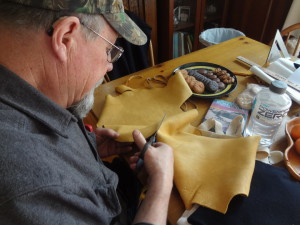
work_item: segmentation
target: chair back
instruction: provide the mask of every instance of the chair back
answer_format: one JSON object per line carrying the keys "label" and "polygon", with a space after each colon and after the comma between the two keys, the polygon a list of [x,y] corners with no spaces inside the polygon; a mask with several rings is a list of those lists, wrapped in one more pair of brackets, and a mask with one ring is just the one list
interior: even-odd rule
{"label": "chair back", "polygon": [[[298,56],[299,58],[299,54],[300,36],[300,23],[296,23],[282,30],[281,33],[282,36],[285,40],[285,44],[287,47],[292,56]],[[297,37],[293,35],[293,32],[297,31],[298,29],[298,35]]]}

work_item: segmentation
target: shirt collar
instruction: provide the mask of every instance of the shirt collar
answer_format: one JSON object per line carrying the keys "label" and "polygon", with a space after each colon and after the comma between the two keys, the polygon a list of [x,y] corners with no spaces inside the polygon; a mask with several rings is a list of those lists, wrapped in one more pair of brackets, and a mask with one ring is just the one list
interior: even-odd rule
{"label": "shirt collar", "polygon": [[8,69],[1,65],[0,66],[0,100],[33,118],[39,121],[52,130],[63,137],[67,137],[66,132],[65,132],[71,121],[76,122],[79,120],[66,109],[63,108],[51,100],[46,96],[40,92],[35,88]]}

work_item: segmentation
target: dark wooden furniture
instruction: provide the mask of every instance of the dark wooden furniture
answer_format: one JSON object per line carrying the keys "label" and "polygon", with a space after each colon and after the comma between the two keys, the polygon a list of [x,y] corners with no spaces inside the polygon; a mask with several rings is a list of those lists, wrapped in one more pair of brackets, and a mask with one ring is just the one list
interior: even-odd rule
{"label": "dark wooden furniture", "polygon": [[225,23],[225,18],[227,17],[228,5],[229,0],[206,0],[205,13],[203,20],[203,29],[205,30],[211,28],[224,27]]}
{"label": "dark wooden furniture", "polygon": [[[281,30],[293,0],[208,0],[162,0],[157,2],[157,13],[158,49],[158,62],[162,62],[173,58],[173,33],[179,30],[192,32],[194,37],[193,46],[193,51],[199,49],[200,45],[198,37],[202,31],[209,28],[218,27],[234,28],[243,32],[246,36],[261,42],[268,44],[274,37],[277,29]],[[174,27],[173,10],[177,5],[184,5],[191,6],[190,24],[186,24],[183,26]],[[214,14],[210,12],[215,11]]]}
{"label": "dark wooden furniture", "polygon": [[[242,31],[247,36],[258,41],[268,44],[273,38],[277,29],[281,30],[286,17],[293,0],[246,0],[242,1],[238,0],[153,0],[123,0],[125,7],[139,16],[148,24],[152,27],[152,31],[151,40],[152,40],[155,64],[161,62],[169,60],[173,58],[173,35],[174,31],[188,31],[193,33],[193,51],[199,49],[200,45],[198,37],[201,32],[205,29],[215,27],[224,27],[233,28]],[[182,24],[174,28],[173,9],[179,5],[191,6],[190,20],[188,24]],[[215,13],[211,13],[210,6],[212,5],[216,8]]]}
{"label": "dark wooden furniture", "polygon": [[154,59],[156,62],[157,56],[157,21],[156,4],[156,0],[123,0],[124,6],[125,8],[139,16],[142,19],[149,25],[152,27],[151,39],[153,47],[153,53]]}
{"label": "dark wooden furniture", "polygon": [[[157,1],[158,30],[158,62],[162,62],[173,58],[173,35],[174,31],[184,30],[188,30],[193,33],[194,38],[193,43],[193,50],[197,50],[199,42],[197,36],[203,28],[203,24],[201,24],[199,18],[204,18],[205,6],[205,1],[201,0],[189,0],[181,1],[175,5],[175,0],[165,0],[163,1]],[[175,7],[180,6],[189,6],[191,7],[189,23],[179,23],[175,28],[174,23],[174,15],[173,11]]]}
{"label": "dark wooden furniture", "polygon": [[233,0],[229,0],[226,19],[225,23],[226,27],[234,28],[243,32],[246,36],[261,42],[267,44],[274,38],[277,29],[281,30],[293,0]]}
{"label": "dark wooden furniture", "polygon": [[[163,62],[169,60],[173,58],[173,33],[177,31],[186,31],[192,34],[193,38],[193,42],[192,51],[200,49],[199,36],[202,31],[207,28],[224,26],[224,19],[226,16],[227,8],[227,4],[228,0],[164,0],[162,1],[157,1],[157,10],[158,22],[157,26],[158,34],[158,62]],[[188,23],[182,23],[180,21],[178,25],[174,25],[174,8],[180,6],[190,6],[190,14]],[[215,10],[211,10],[212,6]]]}

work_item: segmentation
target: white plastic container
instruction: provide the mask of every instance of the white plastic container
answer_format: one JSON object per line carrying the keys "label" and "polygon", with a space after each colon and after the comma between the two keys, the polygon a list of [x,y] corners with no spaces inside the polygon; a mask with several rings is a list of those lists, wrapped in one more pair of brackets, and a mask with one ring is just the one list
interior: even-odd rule
{"label": "white plastic container", "polygon": [[250,119],[248,124],[246,128],[246,136],[259,135],[261,136],[260,144],[266,146],[270,146],[273,142],[274,135],[276,134],[284,118],[287,114],[290,108],[291,104],[291,100],[289,96],[285,92],[288,85],[282,81],[274,80],[270,85],[269,89],[265,89],[259,92],[255,98]]}
{"label": "white plastic container", "polygon": [[203,31],[199,36],[199,42],[203,44],[205,46],[209,46],[221,43],[222,42],[229,40],[233,38],[241,36],[245,36],[245,34],[243,32],[236,30],[232,28],[213,28]]}

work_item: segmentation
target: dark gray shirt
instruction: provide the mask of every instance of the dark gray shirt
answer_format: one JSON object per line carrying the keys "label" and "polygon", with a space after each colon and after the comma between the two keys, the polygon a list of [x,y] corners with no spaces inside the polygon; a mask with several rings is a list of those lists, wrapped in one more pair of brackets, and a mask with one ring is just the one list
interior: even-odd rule
{"label": "dark gray shirt", "polygon": [[113,218],[120,213],[120,205],[116,194],[117,176],[103,165],[97,154],[95,143],[95,137],[85,131],[82,121],[77,119],[73,114],[58,105],[7,69],[0,65],[0,224],[15,224],[30,225],[39,224],[43,225],[54,224],[96,224],[101,225],[110,224]]}

